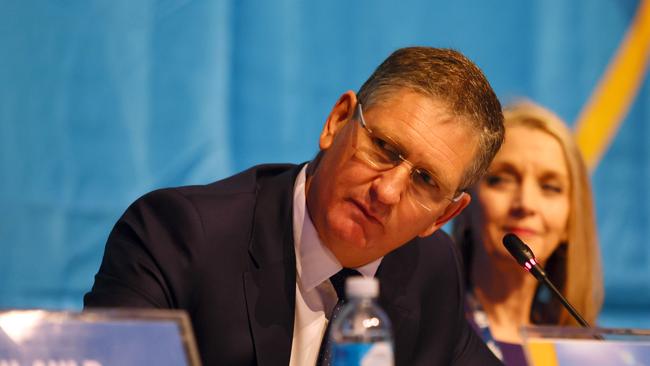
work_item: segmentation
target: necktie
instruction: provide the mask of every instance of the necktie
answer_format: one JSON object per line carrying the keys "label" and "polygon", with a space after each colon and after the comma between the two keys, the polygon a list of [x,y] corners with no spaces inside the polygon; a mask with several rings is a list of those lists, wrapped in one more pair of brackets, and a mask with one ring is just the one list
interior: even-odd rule
{"label": "necktie", "polygon": [[333,323],[345,302],[345,282],[348,277],[361,275],[359,272],[353,269],[344,268],[329,278],[338,296],[338,301],[334,308],[322,341],[316,365],[319,366],[329,366],[331,361],[331,348],[329,344],[329,335],[332,323]]}

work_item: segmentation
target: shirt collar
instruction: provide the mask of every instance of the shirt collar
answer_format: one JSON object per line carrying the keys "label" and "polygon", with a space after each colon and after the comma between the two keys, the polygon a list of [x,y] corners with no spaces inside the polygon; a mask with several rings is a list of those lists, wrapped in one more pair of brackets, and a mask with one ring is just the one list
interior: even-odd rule
{"label": "shirt collar", "polygon": [[[312,222],[306,206],[305,186],[306,180],[306,171],[308,163],[301,170],[294,183],[293,210],[293,229],[296,255],[297,277],[303,290],[309,291],[328,279],[343,268],[331,251],[323,245]],[[365,277],[374,277],[383,257],[355,269]]]}

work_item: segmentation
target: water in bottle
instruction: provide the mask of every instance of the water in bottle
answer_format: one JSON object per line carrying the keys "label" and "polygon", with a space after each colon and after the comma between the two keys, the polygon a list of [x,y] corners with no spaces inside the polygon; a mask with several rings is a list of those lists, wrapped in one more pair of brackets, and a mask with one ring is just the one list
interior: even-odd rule
{"label": "water in bottle", "polygon": [[341,309],[333,323],[330,332],[330,340],[332,361],[331,366],[394,366],[393,346],[390,322],[386,314],[376,302],[379,292],[379,284],[375,278],[359,277],[349,277],[346,282],[346,292],[347,302]]}

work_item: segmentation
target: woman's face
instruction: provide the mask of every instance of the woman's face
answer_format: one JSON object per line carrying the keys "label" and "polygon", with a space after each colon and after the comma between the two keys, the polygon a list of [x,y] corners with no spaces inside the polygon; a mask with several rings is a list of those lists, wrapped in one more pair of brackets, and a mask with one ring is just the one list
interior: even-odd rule
{"label": "woman's face", "polygon": [[478,197],[483,219],[481,231],[485,249],[488,255],[512,260],[502,244],[502,239],[505,234],[510,232],[515,234],[531,247],[538,260],[544,263],[560,243],[567,239],[567,223],[570,210],[570,176],[561,145],[553,136],[541,130],[525,126],[507,127],[505,141],[479,185]]}

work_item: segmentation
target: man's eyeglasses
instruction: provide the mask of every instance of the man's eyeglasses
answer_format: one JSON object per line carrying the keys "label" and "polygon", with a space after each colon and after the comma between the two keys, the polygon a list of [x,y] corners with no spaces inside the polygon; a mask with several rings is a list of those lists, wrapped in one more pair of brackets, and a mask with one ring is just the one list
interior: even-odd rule
{"label": "man's eyeglasses", "polygon": [[464,192],[460,192],[456,197],[451,198],[443,190],[433,174],[424,169],[415,167],[413,163],[406,159],[397,147],[400,146],[388,137],[379,137],[367,125],[364,118],[361,103],[357,103],[357,119],[364,132],[362,137],[359,142],[355,156],[366,163],[371,167],[379,171],[388,171],[406,162],[410,169],[410,183],[407,194],[416,203],[428,211],[432,211],[445,200],[452,202],[457,202],[462,196]]}

